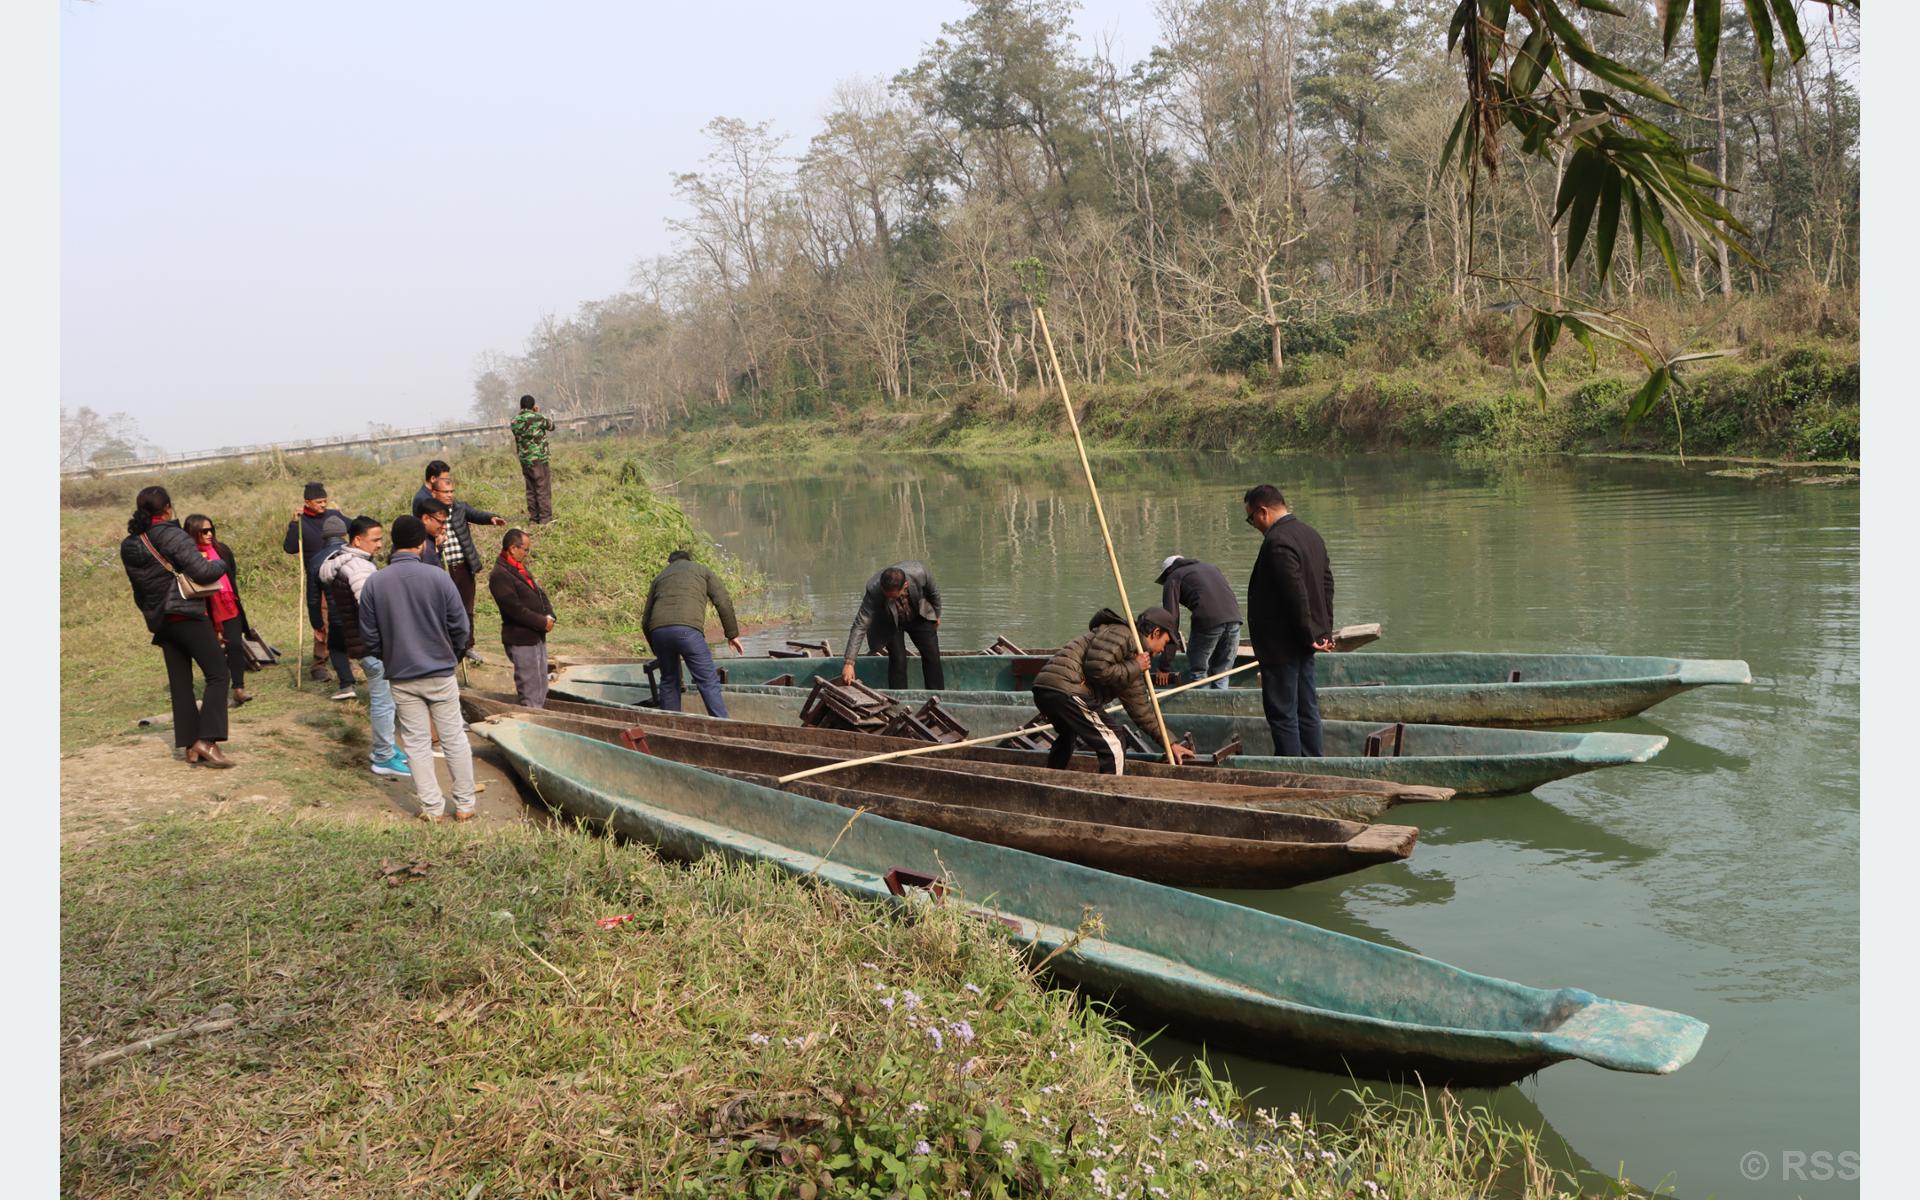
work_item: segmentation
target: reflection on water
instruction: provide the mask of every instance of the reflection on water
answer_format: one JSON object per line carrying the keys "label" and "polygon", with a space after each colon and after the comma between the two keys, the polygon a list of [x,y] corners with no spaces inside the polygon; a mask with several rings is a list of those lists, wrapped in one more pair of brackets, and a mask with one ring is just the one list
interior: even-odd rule
{"label": "reflection on water", "polygon": [[[1217,562],[1242,586],[1256,545],[1238,499],[1252,483],[1275,482],[1328,542],[1337,578],[1336,620],[1384,622],[1383,649],[1607,652],[1747,659],[1753,686],[1697,690],[1611,728],[1665,734],[1672,742],[1654,763],[1574,777],[1525,796],[1398,808],[1391,818],[1423,828],[1413,859],[1279,893],[1229,893],[1235,901],[1540,987],[1567,985],[1694,1014],[1713,1027],[1697,1061],[1672,1077],[1649,1078],[1566,1064],[1491,1096],[1497,1112],[1535,1114],[1568,1143],[1566,1162],[1622,1163],[1646,1184],[1670,1174],[1680,1196],[1854,1195],[1857,1183],[1749,1184],[1738,1172],[1747,1149],[1858,1149],[1858,494],[1848,489],[1761,486],[1652,463],[1553,460],[1473,470],[1436,458],[1277,459],[1155,454],[1101,458],[1095,465],[1135,609],[1158,601],[1157,563],[1174,552]],[[947,600],[940,635],[948,649],[978,649],[1002,634],[1023,645],[1055,645],[1080,632],[1094,609],[1116,602],[1096,519],[1074,461],[972,463],[912,457],[837,464],[831,472],[728,466],[682,485],[693,518],[815,614],[782,634],[842,642],[863,582],[877,568],[909,556],[929,562]],[[1348,1080],[1211,1055],[1269,1104],[1331,1112]],[[1163,1039],[1155,1054],[1191,1052]]]}

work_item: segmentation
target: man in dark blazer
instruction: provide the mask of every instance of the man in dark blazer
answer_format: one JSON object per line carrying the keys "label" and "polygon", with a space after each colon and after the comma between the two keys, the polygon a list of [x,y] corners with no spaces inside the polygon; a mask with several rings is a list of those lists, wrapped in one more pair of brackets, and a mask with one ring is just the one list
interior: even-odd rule
{"label": "man in dark blazer", "polygon": [[525,531],[515,528],[504,534],[502,549],[489,576],[489,590],[500,611],[503,648],[513,668],[517,702],[524,707],[540,709],[546,706],[548,686],[547,635],[556,624],[551,600],[530,574],[531,540]]}
{"label": "man in dark blazer", "polygon": [[1277,756],[1322,757],[1321,727],[1314,676],[1314,654],[1331,650],[1334,583],[1324,541],[1314,529],[1292,514],[1279,488],[1263,483],[1244,495],[1247,522],[1264,536],[1254,564],[1247,594],[1252,644],[1261,666],[1262,700]]}
{"label": "man in dark blazer", "polygon": [[888,654],[888,688],[899,689],[908,685],[906,641],[910,637],[920,653],[925,687],[931,690],[945,689],[937,632],[941,613],[941,595],[926,565],[919,560],[906,560],[883,569],[868,580],[855,618],[848,634],[841,677],[844,682],[852,682],[856,676],[855,659],[863,636],[870,649]]}

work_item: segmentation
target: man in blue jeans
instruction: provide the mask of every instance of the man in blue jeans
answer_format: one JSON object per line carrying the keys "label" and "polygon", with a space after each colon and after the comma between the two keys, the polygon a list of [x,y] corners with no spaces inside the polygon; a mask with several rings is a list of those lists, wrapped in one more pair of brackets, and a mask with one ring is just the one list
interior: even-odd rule
{"label": "man in blue jeans", "polygon": [[1263,703],[1277,756],[1322,757],[1321,727],[1314,676],[1314,654],[1332,650],[1332,608],[1334,585],[1325,544],[1319,533],[1292,514],[1279,488],[1265,483],[1249,490],[1243,498],[1247,522],[1263,536],[1247,591],[1253,645],[1260,664]]}
{"label": "man in blue jeans", "polygon": [[395,707],[382,660],[368,652],[359,626],[359,602],[366,582],[378,570],[376,558],[383,548],[385,533],[380,521],[370,516],[358,516],[348,526],[347,543],[322,563],[318,578],[327,590],[329,607],[344,635],[347,654],[358,660],[367,678],[372,745],[370,763],[373,774],[408,779],[411,774],[408,758],[395,744]]}
{"label": "man in blue jeans", "polygon": [[[1243,618],[1236,596],[1218,566],[1173,554],[1164,560],[1157,581],[1163,585],[1163,608],[1177,616],[1182,606],[1191,612],[1190,633],[1186,641],[1189,668],[1183,682],[1195,682],[1231,670],[1236,658]],[[1157,667],[1162,671],[1171,670],[1172,650],[1170,645]],[[1229,686],[1227,679],[1218,679],[1207,686],[1223,689]]]}
{"label": "man in blue jeans", "polygon": [[643,613],[643,628],[647,643],[659,660],[661,671],[659,706],[667,712],[680,712],[682,700],[682,661],[689,668],[708,714],[723,719],[729,716],[705,632],[706,607],[710,601],[722,623],[723,635],[736,653],[744,653],[731,600],[722,582],[705,566],[693,560],[691,553],[681,548],[670,553],[667,566],[652,581]]}

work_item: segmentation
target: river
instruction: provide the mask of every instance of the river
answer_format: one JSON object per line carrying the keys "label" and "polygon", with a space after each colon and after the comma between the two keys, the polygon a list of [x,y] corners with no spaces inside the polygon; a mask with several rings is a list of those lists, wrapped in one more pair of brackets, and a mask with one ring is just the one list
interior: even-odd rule
{"label": "river", "polygon": [[[1747,659],[1754,684],[1696,690],[1610,728],[1667,734],[1672,744],[1651,764],[1590,773],[1525,795],[1396,808],[1393,819],[1422,829],[1411,860],[1287,891],[1217,893],[1235,901],[1535,986],[1569,986],[1688,1013],[1712,1026],[1698,1059],[1671,1077],[1633,1076],[1571,1062],[1470,1101],[1537,1128],[1561,1164],[1615,1170],[1679,1196],[1855,1196],[1859,1116],[1859,494],[1854,488],[1770,484],[1648,462],[1556,459],[1472,470],[1438,456],[1292,457],[1272,460],[1157,453],[1096,458],[1095,468],[1135,609],[1158,602],[1157,564],[1173,552],[1218,563],[1242,590],[1256,544],[1238,499],[1250,484],[1273,481],[1327,541],[1337,577],[1335,623],[1383,622],[1381,649],[1602,652]],[[696,524],[772,580],[778,600],[812,609],[786,636],[843,640],[862,584],[877,568],[907,557],[928,561],[943,592],[942,646],[975,651],[1001,634],[1024,646],[1057,645],[1082,631],[1093,609],[1117,602],[1096,519],[1074,460],[959,460],[871,455],[839,465],[737,464],[714,466],[678,487]],[[1337,1115],[1350,1080],[1221,1054],[1210,1057],[1260,1104]],[[1165,1062],[1199,1050],[1164,1037],[1150,1047]]]}

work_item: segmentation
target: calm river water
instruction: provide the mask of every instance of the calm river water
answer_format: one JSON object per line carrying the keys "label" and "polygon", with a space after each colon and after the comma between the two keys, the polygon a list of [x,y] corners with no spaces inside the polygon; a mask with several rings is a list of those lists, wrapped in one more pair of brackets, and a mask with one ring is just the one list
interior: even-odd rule
{"label": "calm river water", "polygon": [[[1328,543],[1337,579],[1336,623],[1383,622],[1382,649],[1613,652],[1748,660],[1753,686],[1697,690],[1614,727],[1669,735],[1672,744],[1651,764],[1592,773],[1526,795],[1397,808],[1393,817],[1423,830],[1413,859],[1289,891],[1219,893],[1239,902],[1532,985],[1566,985],[1693,1014],[1712,1026],[1699,1058],[1672,1077],[1633,1076],[1565,1062],[1517,1086],[1468,1096],[1538,1128],[1564,1164],[1615,1170],[1683,1197],[1857,1195],[1843,1158],[1858,1146],[1859,496],[1853,488],[1771,485],[1652,463],[1566,459],[1476,471],[1435,456],[1270,459],[1155,454],[1098,458],[1095,467],[1136,610],[1158,600],[1157,563],[1172,552],[1217,562],[1242,590],[1256,544],[1237,500],[1251,483],[1275,482]],[[815,614],[781,633],[842,642],[863,582],[877,568],[906,557],[928,561],[945,597],[942,646],[974,651],[1002,633],[1021,645],[1057,645],[1082,631],[1092,610],[1114,602],[1112,578],[1077,464],[872,457],[837,467],[719,465],[679,485],[695,522]],[[1348,1080],[1225,1055],[1213,1058],[1260,1104],[1338,1114]],[[1198,1049],[1161,1038],[1152,1049],[1167,1060]]]}

